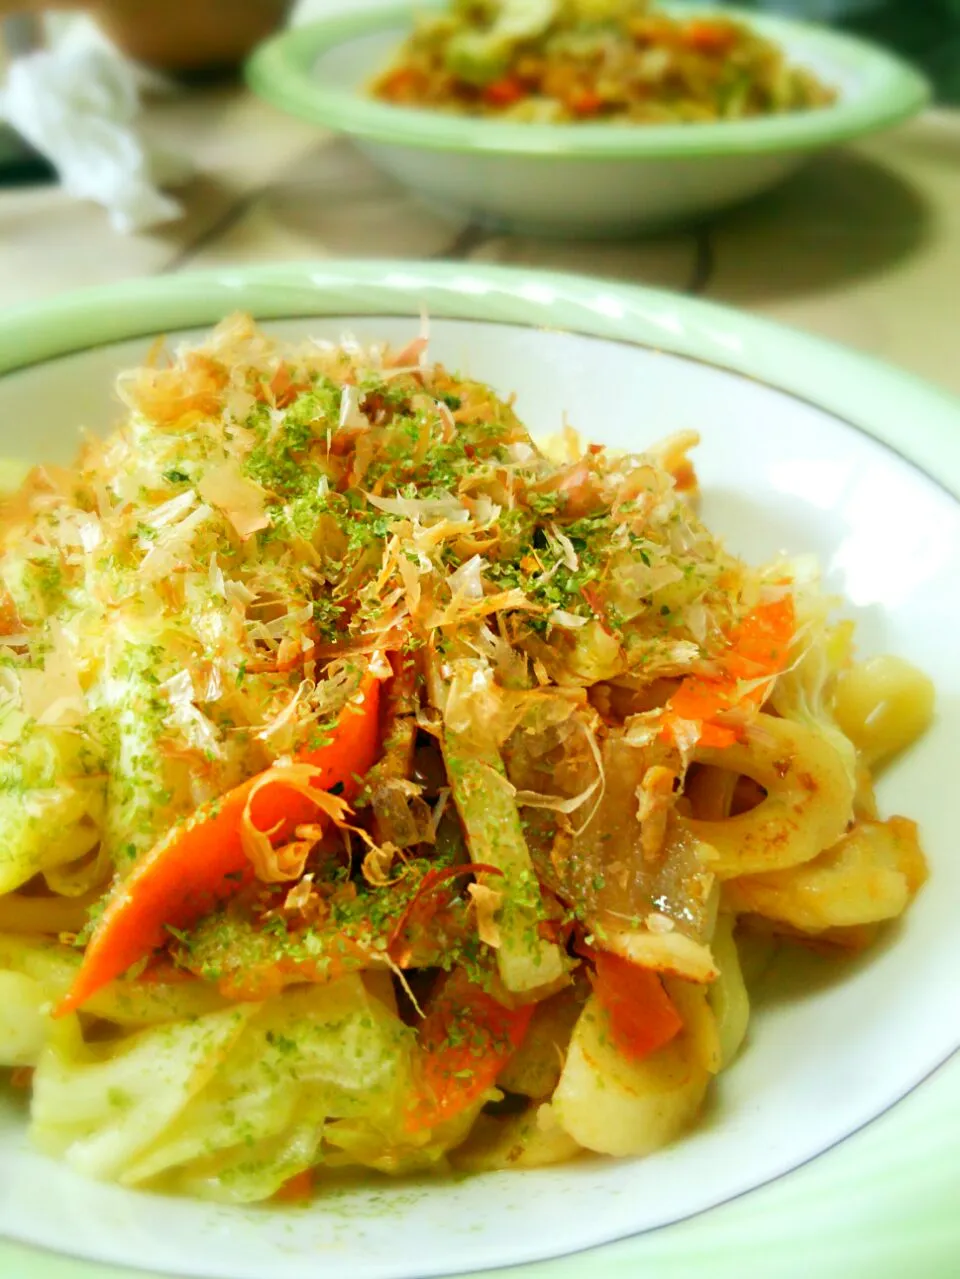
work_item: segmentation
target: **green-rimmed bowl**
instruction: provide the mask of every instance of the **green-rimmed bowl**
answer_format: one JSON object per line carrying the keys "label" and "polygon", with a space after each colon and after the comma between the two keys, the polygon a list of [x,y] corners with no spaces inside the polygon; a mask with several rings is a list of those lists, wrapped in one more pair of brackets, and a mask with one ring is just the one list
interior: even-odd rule
{"label": "green-rimmed bowl", "polygon": [[[418,1279],[530,1262],[516,1279],[858,1279],[950,1279],[960,1254],[960,929],[955,925],[960,892],[958,755],[960,751],[960,404],[893,370],[811,338],[702,302],[589,279],[471,265],[333,262],[238,269],[138,281],[53,299],[0,315],[0,457],[66,460],[76,448],[79,426],[108,430],[121,413],[111,388],[116,371],[142,361],[157,333],[188,334],[241,307],[287,337],[403,341],[420,331],[421,307],[430,315],[432,356],[517,398],[518,412],[538,434],[557,430],[565,418],[591,438],[635,449],[674,431],[697,428],[704,438],[696,453],[706,522],[750,560],[814,550],[824,566],[826,589],[844,597],[863,654],[893,651],[927,669],[937,685],[938,719],[928,734],[884,772],[877,791],[881,807],[919,820],[932,877],[899,925],[862,959],[781,958],[753,989],[754,1014],[747,1047],[718,1081],[706,1114],[686,1136],[646,1159],[600,1160],[465,1179],[334,1187],[306,1209],[251,1209],[172,1199],[92,1182],[29,1147],[23,1105],[0,1087],[0,1237],[2,1279],[129,1279],[131,1268],[209,1279]],[[600,1250],[562,1260],[560,1255],[601,1244]],[[8,1033],[0,1004],[0,1057]]]}
{"label": "green-rimmed bowl", "polygon": [[[798,113],[747,120],[675,125],[517,124],[393,106],[370,98],[367,87],[410,30],[412,5],[393,5],[370,12],[332,17],[281,34],[264,44],[248,62],[247,75],[253,90],[282,109],[350,135],[375,164],[398,179],[425,202],[454,217],[516,232],[577,236],[616,236],[702,216],[762,191],[796,169],[811,152],[882,129],[915,114],[927,103],[930,89],[921,75],[893,56],[848,36],[778,17],[731,12],[782,47],[791,61],[808,67],[839,92],[835,105]],[[703,13],[703,6],[669,6],[670,13]]]}

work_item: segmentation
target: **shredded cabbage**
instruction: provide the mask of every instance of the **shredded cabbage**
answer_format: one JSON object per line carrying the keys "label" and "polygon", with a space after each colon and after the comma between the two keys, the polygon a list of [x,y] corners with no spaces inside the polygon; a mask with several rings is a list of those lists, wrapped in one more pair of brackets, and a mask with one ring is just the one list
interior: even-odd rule
{"label": "shredded cabbage", "polygon": [[88,1174],[132,1185],[159,1184],[203,1197],[238,1203],[270,1197],[292,1175],[317,1163],[325,1132],[342,1120],[363,1120],[384,1135],[399,1128],[399,1115],[410,1086],[410,1033],[355,977],[325,987],[295,990],[259,1005],[240,1005],[194,1019],[143,1030],[118,1042],[84,1043],[75,1020],[56,1026],[37,1063],[31,1131],[39,1146]]}

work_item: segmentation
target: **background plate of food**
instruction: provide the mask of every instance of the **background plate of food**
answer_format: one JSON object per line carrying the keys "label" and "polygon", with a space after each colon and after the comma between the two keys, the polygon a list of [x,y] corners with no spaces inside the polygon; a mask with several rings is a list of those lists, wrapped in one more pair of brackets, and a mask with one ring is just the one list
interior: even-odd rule
{"label": "background plate of food", "polygon": [[[918,1249],[945,1240],[953,1221],[909,1197],[937,1173],[954,1190],[958,965],[955,759],[960,727],[956,656],[960,467],[957,405],[936,392],[858,356],[711,305],[585,279],[478,267],[338,263],[259,268],[131,283],[50,301],[1,316],[3,448],[12,464],[46,461],[4,505],[0,1000],[0,1222],[12,1274],[60,1264],[30,1248],[167,1274],[293,1279],[322,1259],[343,1275],[406,1279],[534,1262],[636,1235],[633,1266],[675,1247],[678,1260],[712,1275],[710,1256],[754,1257],[756,1233],[727,1201],[764,1196],[763,1222],[849,1251],[874,1245],[849,1233],[892,1184],[909,1206],[897,1234]],[[868,1143],[929,1094],[942,1121]]]}
{"label": "background plate of food", "polygon": [[692,6],[520,0],[517,4],[426,7],[413,30],[410,5],[329,17],[275,37],[254,54],[247,68],[255,91],[285,110],[348,134],[371,159],[431,205],[487,225],[554,235],[613,236],[701,216],[766,189],[796,168],[810,152],[884,128],[916,113],[929,98],[923,77],[890,54],[847,36],[781,17]]}

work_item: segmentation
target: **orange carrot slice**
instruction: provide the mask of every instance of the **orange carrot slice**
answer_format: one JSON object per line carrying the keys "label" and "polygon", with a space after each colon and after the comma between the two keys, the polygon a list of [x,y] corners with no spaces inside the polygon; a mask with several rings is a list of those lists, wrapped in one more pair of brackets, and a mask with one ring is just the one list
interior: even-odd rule
{"label": "orange carrot slice", "polygon": [[690,48],[702,53],[718,55],[728,53],[737,38],[733,28],[725,22],[716,23],[701,19],[688,22],[684,31],[684,43]]}
{"label": "orange carrot slice", "polygon": [[793,598],[787,594],[782,599],[757,606],[744,620],[733,636],[730,648],[722,659],[722,672],[715,678],[692,676],[685,679],[667,704],[661,731],[662,737],[677,740],[681,724],[695,724],[698,728],[697,744],[722,750],[738,741],[737,730],[716,721],[722,713],[739,706],[759,705],[765,696],[762,685],[741,692],[741,683],[775,676],[785,668],[796,626]]}
{"label": "orange carrot slice", "polygon": [[418,1039],[422,1054],[419,1087],[407,1115],[408,1131],[428,1129],[454,1119],[481,1099],[494,1085],[498,1075],[520,1046],[526,1034],[534,1009],[533,1004],[514,1009],[507,1008],[459,972],[445,979],[419,1027]]}
{"label": "orange carrot slice", "polygon": [[796,627],[795,607],[792,595],[786,595],[780,599],[757,607],[744,620],[736,634],[732,650],[724,664],[732,677],[747,679],[782,671]]}
{"label": "orange carrot slice", "polygon": [[314,1174],[312,1169],[306,1169],[294,1175],[279,1188],[272,1197],[274,1202],[290,1204],[301,1204],[307,1202],[313,1197],[314,1189]]}
{"label": "orange carrot slice", "polygon": [[[250,794],[260,780],[257,776],[200,809],[176,826],[137,863],[127,878],[117,884],[86,948],[82,965],[70,991],[55,1010],[56,1017],[75,1010],[97,991],[169,940],[169,928],[186,929],[234,895],[253,878],[253,869],[241,843],[241,819]],[[375,761],[378,751],[380,683],[369,672],[363,679],[357,698],[345,708],[328,742],[317,750],[303,752],[298,759],[319,770],[311,785],[321,792],[339,785],[348,799],[358,792],[357,777],[362,777]],[[290,838],[296,827],[314,818],[316,810],[307,796],[278,781],[260,788],[252,801],[252,817],[258,829],[269,832],[274,846]]]}
{"label": "orange carrot slice", "polygon": [[487,86],[483,93],[484,101],[493,106],[508,107],[522,100],[526,95],[526,91],[522,82],[512,77],[506,77]]}
{"label": "orange carrot slice", "polygon": [[424,76],[422,72],[412,68],[400,67],[388,74],[378,85],[378,91],[381,97],[395,100],[408,99],[424,87]]}
{"label": "orange carrot slice", "polygon": [[567,100],[567,105],[573,114],[582,117],[596,116],[603,108],[603,100],[599,94],[590,88],[580,88],[571,93]]}
{"label": "orange carrot slice", "polygon": [[486,863],[464,863],[441,869],[431,869],[426,874],[392,930],[387,945],[387,952],[401,968],[406,966],[405,957],[399,944],[406,932],[418,925],[424,929],[434,915],[443,910],[449,902],[449,897],[441,887],[451,880],[468,874],[502,876],[503,872],[498,868]]}
{"label": "orange carrot slice", "polygon": [[682,1030],[683,1022],[656,973],[643,968],[620,957],[597,951],[593,956],[595,967],[593,986],[596,997],[609,1016],[611,1038],[620,1051],[632,1061],[639,1061],[670,1042]]}

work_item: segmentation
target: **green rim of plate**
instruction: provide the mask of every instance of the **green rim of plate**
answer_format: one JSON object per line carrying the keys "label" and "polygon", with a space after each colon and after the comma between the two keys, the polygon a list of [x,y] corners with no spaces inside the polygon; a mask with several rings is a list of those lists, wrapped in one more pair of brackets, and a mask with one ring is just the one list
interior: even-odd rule
{"label": "green rim of plate", "polygon": [[[214,323],[232,310],[246,309],[262,320],[304,316],[419,315],[422,304],[432,316],[568,330],[589,336],[665,350],[737,372],[823,408],[882,441],[960,499],[960,401],[913,376],[829,342],[717,304],[658,290],[571,274],[471,263],[342,260],[257,265],[134,280],[71,292],[0,311],[0,374],[113,342]],[[810,396],[812,367],[816,368],[816,396]]]}
{"label": "green rim of plate", "polygon": [[[554,125],[508,123],[391,106],[347,89],[323,86],[313,69],[319,57],[357,38],[397,29],[399,33],[410,25],[411,5],[393,5],[372,11],[334,16],[283,32],[264,43],[248,60],[245,72],[250,87],[260,96],[288,113],[368,141],[418,149],[547,158],[622,159],[685,158],[808,151],[884,129],[917,113],[931,100],[930,85],[918,71],[891,54],[855,38],[809,24],[736,10],[725,10],[775,42],[859,78],[862,84],[832,106],[759,119],[690,124],[619,126],[604,124]],[[677,13],[703,13],[708,8],[667,5]],[[370,77],[380,69],[371,65]]]}
{"label": "green rim of plate", "polygon": [[[891,448],[960,500],[960,402],[908,375],[822,340],[719,306],[667,293],[570,275],[473,265],[340,261],[230,269],[128,282],[66,295],[0,312],[0,376],[115,342],[208,325],[232,310],[247,309],[261,319],[336,316],[406,316],[417,326],[422,304],[433,316],[565,331],[665,351],[733,371],[821,407]],[[852,1275],[896,1279],[911,1273],[927,1279],[953,1279],[960,1250],[960,1058],[958,1053],[903,1099],[837,1146],[776,1180],[696,1217],[588,1252],[491,1273],[508,1279],[637,1279],[743,1279],[744,1273],[770,1279],[848,1279]],[[0,1275],[21,1279],[162,1279],[153,1272],[113,1267],[0,1240]]]}

